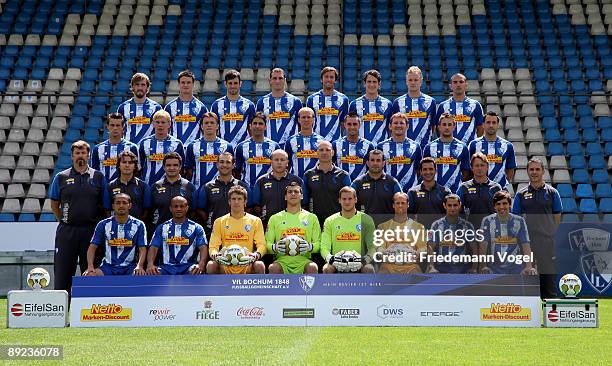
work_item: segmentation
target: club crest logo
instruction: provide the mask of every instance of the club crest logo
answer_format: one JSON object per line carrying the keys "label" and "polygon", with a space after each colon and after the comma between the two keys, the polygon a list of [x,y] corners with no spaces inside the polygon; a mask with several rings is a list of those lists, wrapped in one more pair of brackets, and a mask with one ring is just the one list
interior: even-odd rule
{"label": "club crest logo", "polygon": [[593,289],[599,293],[603,293],[612,285],[612,252],[597,252],[584,255],[580,258],[580,262],[584,276]]}
{"label": "club crest logo", "polygon": [[315,281],[315,277],[311,276],[302,276],[300,279],[300,284],[302,288],[305,292],[309,292],[314,286]]}
{"label": "club crest logo", "polygon": [[593,228],[583,228],[581,229],[572,231],[568,233],[568,242],[572,251],[609,251],[610,233],[604,230]]}

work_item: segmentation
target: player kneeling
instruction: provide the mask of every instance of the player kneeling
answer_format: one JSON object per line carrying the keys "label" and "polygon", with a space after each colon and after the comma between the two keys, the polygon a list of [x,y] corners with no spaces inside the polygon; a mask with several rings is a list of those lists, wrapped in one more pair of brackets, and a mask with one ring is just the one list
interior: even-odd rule
{"label": "player kneeling", "polygon": [[[205,265],[208,258],[208,247],[202,226],[187,218],[188,202],[183,196],[177,196],[171,199],[170,208],[173,217],[158,226],[153,236],[147,257],[148,264],[147,269],[147,275],[167,275],[200,274],[205,273]],[[160,249],[162,262],[158,268],[154,264],[155,259]],[[196,261],[199,253],[200,260]]]}
{"label": "player kneeling", "polygon": [[[114,196],[112,206],[114,215],[101,221],[97,225],[87,252],[88,269],[82,275],[88,276],[145,274],[144,267],[144,262],[146,255],[146,229],[143,222],[129,215],[130,209],[132,205],[130,195],[121,193]],[[95,253],[99,245],[105,245],[105,257],[102,264],[99,268],[94,268]]]}
{"label": "player kneeling", "polygon": [[261,274],[265,273],[265,265],[260,259],[266,252],[266,246],[262,221],[257,217],[245,212],[248,195],[246,189],[241,186],[233,186],[228,192],[228,198],[231,212],[215,220],[210,240],[210,254],[211,258],[206,267],[207,274],[243,274],[256,273]]}
{"label": "player kneeling", "polygon": [[284,273],[289,274],[318,273],[318,266],[310,260],[311,254],[319,251],[321,230],[317,216],[301,208],[302,194],[302,188],[298,183],[293,182],[285,188],[286,210],[273,214],[268,223],[268,229],[266,233],[267,249],[275,254],[275,261],[268,267],[269,273],[280,274]]}
{"label": "player kneeling", "polygon": [[343,187],[340,191],[339,202],[341,206],[341,211],[327,218],[324,223],[324,227],[321,239],[321,253],[327,262],[323,268],[323,273],[354,273],[358,272],[365,273],[374,273],[374,268],[372,263],[373,241],[374,222],[370,216],[357,210],[355,205],[357,201],[356,191],[350,187]]}
{"label": "player kneeling", "polygon": [[505,191],[501,191],[494,193],[493,202],[496,213],[484,218],[481,227],[484,239],[479,245],[480,254],[493,254],[495,261],[481,268],[480,273],[511,274],[536,275],[537,273],[531,262],[526,261],[522,264],[509,260],[518,258],[531,257],[531,252],[528,233],[526,223],[523,217],[510,213],[511,201],[511,197],[509,193]]}

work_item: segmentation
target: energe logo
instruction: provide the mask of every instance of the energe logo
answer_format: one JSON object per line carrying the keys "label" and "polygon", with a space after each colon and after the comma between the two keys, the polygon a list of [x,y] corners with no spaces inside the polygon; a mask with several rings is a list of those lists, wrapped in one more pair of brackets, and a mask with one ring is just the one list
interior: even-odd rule
{"label": "energe logo", "polygon": [[116,304],[100,305],[102,304],[92,304],[91,308],[85,309],[81,309],[81,321],[130,321],[132,318],[132,308],[124,308],[123,306]]}
{"label": "energe logo", "polygon": [[520,305],[512,303],[503,304],[497,303],[491,303],[490,308],[480,308],[480,319],[486,321],[527,321],[531,320],[531,309],[525,308]]}

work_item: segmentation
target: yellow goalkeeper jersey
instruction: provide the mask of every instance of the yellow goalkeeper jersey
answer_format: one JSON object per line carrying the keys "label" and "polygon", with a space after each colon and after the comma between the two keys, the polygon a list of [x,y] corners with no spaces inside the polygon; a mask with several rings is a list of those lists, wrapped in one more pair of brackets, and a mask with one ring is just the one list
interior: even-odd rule
{"label": "yellow goalkeeper jersey", "polygon": [[[396,228],[399,228],[401,234],[397,237],[399,235],[393,235],[393,240],[385,240],[385,235],[381,235],[384,242],[384,244],[378,248],[383,250],[397,244],[409,246],[413,246],[414,249],[418,251],[426,251],[427,247],[427,235],[425,227],[421,224],[409,218],[404,222],[398,222],[391,219],[378,225],[379,230],[396,232]],[[407,235],[403,234],[407,231]]]}
{"label": "yellow goalkeeper jersey", "polygon": [[227,214],[215,220],[209,243],[209,250],[211,255],[218,253],[221,247],[226,247],[234,244],[239,245],[245,248],[250,252],[257,251],[262,257],[266,252],[266,244],[263,226],[261,219],[246,212],[241,219],[232,218],[231,214]]}

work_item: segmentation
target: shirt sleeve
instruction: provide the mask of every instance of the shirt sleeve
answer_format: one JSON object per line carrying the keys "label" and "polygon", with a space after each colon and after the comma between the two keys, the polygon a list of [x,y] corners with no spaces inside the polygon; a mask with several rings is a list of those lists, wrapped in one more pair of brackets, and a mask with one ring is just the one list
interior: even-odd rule
{"label": "shirt sleeve", "polygon": [[183,143],[179,141],[178,143],[177,150],[176,152],[180,155],[183,161],[185,162],[185,151]]}
{"label": "shirt sleeve", "polygon": [[269,219],[267,229],[265,233],[265,236],[267,248],[268,253],[274,253],[273,248],[274,243],[278,241],[276,237],[276,216],[274,215]]}
{"label": "shirt sleeve", "polygon": [[523,244],[530,243],[530,240],[525,220],[521,217],[520,218],[520,227],[517,237],[518,235],[518,244]]}
{"label": "shirt sleeve", "polygon": [[129,150],[136,155],[137,159],[139,155],[138,146],[136,144],[131,143],[130,146]]}
{"label": "shirt sleeve", "polygon": [[194,142],[192,142],[187,146],[186,150],[184,163],[184,167],[190,169],[194,168],[195,166],[194,146]]}
{"label": "shirt sleeve", "polygon": [[213,229],[211,233],[209,244],[209,255],[213,255],[219,252],[222,244],[222,234],[223,236],[222,229],[223,225],[222,220],[218,219],[213,222]]}
{"label": "shirt sleeve", "polygon": [[553,214],[557,214],[561,213],[563,208],[562,206],[562,202],[560,196],[560,195],[557,190],[554,190],[553,193],[553,199],[552,212]]}
{"label": "shirt sleeve", "polygon": [[143,208],[147,209],[151,207],[152,203],[152,195],[151,188],[148,184],[143,181],[144,194],[143,199]]}
{"label": "shirt sleeve", "polygon": [[253,118],[255,114],[255,104],[249,101],[249,106],[247,110],[244,115],[245,120],[244,121],[247,125],[248,126]]}
{"label": "shirt sleeve", "polygon": [[100,202],[102,207],[111,207],[111,199],[106,179],[100,172],[101,187],[102,191],[100,192],[102,193],[101,202]]}
{"label": "shirt sleeve", "polygon": [[390,110],[390,114],[391,116],[396,113],[399,112],[399,106],[398,99],[400,98],[397,98],[392,102]]}
{"label": "shirt sleeve", "polygon": [[443,104],[442,102],[441,104],[437,105],[436,110],[435,108],[435,113],[433,117],[432,125],[437,126],[439,122],[440,117],[444,111]]}
{"label": "shirt sleeve", "polygon": [[311,213],[309,221],[310,221],[309,230],[310,231],[309,238],[309,242],[313,244],[313,248],[312,252],[317,254],[320,250],[321,230],[320,224],[316,215]]}
{"label": "shirt sleeve", "polygon": [[90,243],[96,246],[99,246],[104,244],[105,237],[104,232],[104,226],[102,221],[100,221],[96,226],[94,233],[91,239]]}
{"label": "shirt sleeve", "polygon": [[469,153],[467,148],[464,144],[463,147],[461,155],[461,170],[464,171],[469,171],[471,170],[470,163]]}
{"label": "shirt sleeve", "polygon": [[489,226],[490,228],[490,219],[484,218],[481,224],[480,230],[482,230],[483,234],[483,242],[487,244],[487,245],[491,243],[490,231]]}
{"label": "shirt sleeve", "polygon": [[339,116],[338,123],[342,123],[342,122],[348,113],[349,107],[349,101],[348,97],[345,96],[343,99],[344,99]]}
{"label": "shirt sleeve", "polygon": [[253,206],[261,206],[261,191],[259,186],[259,182],[256,182],[256,183],[254,187],[252,197],[253,197],[252,202],[251,202]]}
{"label": "shirt sleeve", "polygon": [[519,193],[518,192],[515,196],[512,207],[511,212],[512,213],[518,215],[522,215],[522,211],[521,202],[522,195]]}
{"label": "shirt sleeve", "polygon": [[50,186],[48,195],[50,199],[56,201],[60,201],[59,177],[59,174],[56,174],[53,179],[52,183]]}
{"label": "shirt sleeve", "polygon": [[100,145],[96,145],[92,150],[90,160],[90,166],[95,170],[100,170],[100,164],[99,155],[97,154],[98,146]]}
{"label": "shirt sleeve", "polygon": [[159,248],[162,246],[163,239],[162,238],[162,229],[163,225],[158,225],[154,232],[150,245],[150,246],[154,247]]}
{"label": "shirt sleeve", "polygon": [[397,181],[398,180],[395,180],[394,185],[394,193],[401,192],[402,192],[402,189],[400,185]]}
{"label": "shirt sleeve", "polygon": [[140,165],[140,169],[143,170],[145,169],[146,161],[147,157],[144,150],[144,143],[143,145],[144,140],[139,143],[138,148],[139,153],[137,154]]}
{"label": "shirt sleeve", "polygon": [[204,185],[197,190],[197,200],[195,205],[196,209],[202,209],[206,211],[207,209],[207,192]]}
{"label": "shirt sleeve", "polygon": [[257,252],[262,256],[267,253],[267,248],[265,235],[263,225],[261,219],[257,218],[254,224],[254,244]]}
{"label": "shirt sleeve", "polygon": [[310,198],[310,193],[308,183],[308,175],[305,174],[302,186],[302,191],[303,195],[302,204],[304,206],[308,205]]}
{"label": "shirt sleeve", "polygon": [[468,147],[468,151],[470,159],[476,151],[475,152],[476,148],[475,140],[473,140],[469,143]]}
{"label": "shirt sleeve", "polygon": [[480,126],[483,124],[484,120],[484,114],[483,109],[481,104],[477,102],[476,105],[476,107],[474,111],[473,116],[475,123],[476,126]]}
{"label": "shirt sleeve", "polygon": [[370,215],[364,214],[362,222],[363,224],[362,230],[363,234],[362,239],[362,244],[363,256],[366,255],[373,259],[373,255],[376,250],[373,244],[373,235],[375,227],[374,221]]}
{"label": "shirt sleeve", "polygon": [[333,224],[331,219],[327,218],[324,223],[324,228],[321,236],[320,247],[320,252],[323,259],[327,262],[328,258],[327,257],[331,255],[332,243],[332,238]]}
{"label": "shirt sleeve", "polygon": [[358,112],[356,110],[356,104],[355,100],[354,100],[350,102],[348,110],[349,113],[354,112],[354,113]]}
{"label": "shirt sleeve", "polygon": [[196,229],[196,233],[195,242],[196,248],[200,248],[202,246],[208,246],[204,232],[204,230],[202,226],[198,224],[197,223]]}
{"label": "shirt sleeve", "polygon": [[146,240],[147,236],[146,227],[141,221],[138,226],[138,229],[136,235],[136,246],[139,247],[145,247],[147,246],[147,242]]}
{"label": "shirt sleeve", "polygon": [[258,112],[263,112],[263,97],[257,100],[255,111]]}
{"label": "shirt sleeve", "polygon": [[411,190],[410,189],[409,187],[405,187],[408,197],[408,203],[409,205],[407,213],[414,214],[416,213],[416,207],[415,199],[414,194],[415,196],[415,191]]}
{"label": "shirt sleeve", "polygon": [[516,158],[513,145],[509,143],[507,151],[507,155],[505,169],[516,169],[517,165],[516,162]]}

